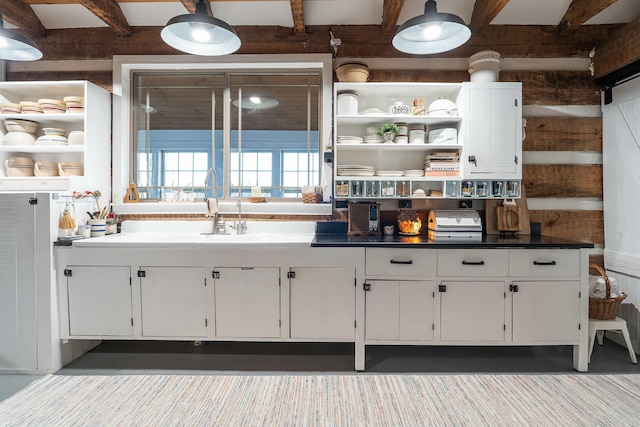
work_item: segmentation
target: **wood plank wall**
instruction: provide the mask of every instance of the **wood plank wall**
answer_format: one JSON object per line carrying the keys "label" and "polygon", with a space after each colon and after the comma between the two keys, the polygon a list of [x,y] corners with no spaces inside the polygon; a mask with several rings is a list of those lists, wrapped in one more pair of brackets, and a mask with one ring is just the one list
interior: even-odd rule
{"label": "wood plank wall", "polygon": [[[526,138],[523,144],[523,184],[526,189],[531,221],[540,222],[543,234],[594,243],[596,247],[591,251],[590,262],[603,265],[604,230],[602,197],[603,191],[602,168],[602,120],[599,113],[600,91],[588,70],[530,70],[500,71],[500,81],[519,81],[523,83],[523,109],[526,122]],[[107,89],[112,90],[112,73],[109,69],[78,66],[78,70],[57,71],[39,68],[33,71],[23,69],[13,70],[8,66],[6,78],[10,81],[62,80],[87,79]],[[369,81],[428,82],[452,82],[469,81],[467,70],[424,70],[372,69]],[[344,212],[336,212],[333,220],[344,220]],[[310,220],[323,218],[305,218]],[[72,61],[79,64],[83,61]]]}

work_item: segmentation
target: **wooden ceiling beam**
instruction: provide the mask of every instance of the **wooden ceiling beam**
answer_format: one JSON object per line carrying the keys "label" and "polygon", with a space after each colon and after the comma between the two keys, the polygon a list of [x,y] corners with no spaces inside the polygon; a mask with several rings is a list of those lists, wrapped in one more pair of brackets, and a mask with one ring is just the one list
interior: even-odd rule
{"label": "wooden ceiling beam", "polygon": [[131,33],[131,28],[128,23],[126,18],[119,5],[115,0],[77,0],[77,2],[83,6],[112,28],[113,31],[120,36],[129,36]]}
{"label": "wooden ceiling beam", "polygon": [[594,77],[599,78],[603,77],[628,65],[640,59],[640,18],[637,19],[621,27],[610,33],[608,37],[602,39],[596,46],[595,55],[593,59],[594,65]]}
{"label": "wooden ceiling beam", "polygon": [[4,1],[0,2],[0,13],[2,13],[4,20],[17,27],[21,30],[21,32],[30,37],[44,37],[46,34],[46,29],[33,10],[31,6],[26,3],[22,0],[12,0],[10,1]]}
{"label": "wooden ceiling beam", "polygon": [[469,26],[473,32],[478,31],[490,25],[493,20],[508,3],[510,0],[476,0],[474,6],[471,19]]}
{"label": "wooden ceiling beam", "polygon": [[383,7],[383,14],[382,18],[381,29],[383,33],[390,33],[394,32],[395,28],[398,24],[398,19],[404,4],[404,0],[384,0]]}
{"label": "wooden ceiling beam", "polygon": [[295,35],[300,35],[305,34],[304,14],[303,5],[303,0],[290,0],[291,9],[292,13],[293,21],[293,27]]}
{"label": "wooden ceiling beam", "polygon": [[[197,4],[199,0],[180,0],[181,2],[190,14],[194,14],[196,11],[196,4]],[[213,15],[210,2],[205,0],[205,4],[207,9],[207,13],[209,16],[213,16]]]}
{"label": "wooden ceiling beam", "polygon": [[560,21],[558,28],[561,33],[574,29],[585,23],[590,19],[616,2],[618,0],[572,0],[572,1],[563,17]]}

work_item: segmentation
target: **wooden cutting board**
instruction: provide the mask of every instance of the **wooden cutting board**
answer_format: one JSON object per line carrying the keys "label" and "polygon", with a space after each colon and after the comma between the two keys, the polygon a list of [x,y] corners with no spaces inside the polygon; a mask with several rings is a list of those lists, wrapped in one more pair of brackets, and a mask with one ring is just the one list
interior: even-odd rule
{"label": "wooden cutting board", "polygon": [[[485,222],[486,234],[501,234],[498,230],[498,221],[495,208],[502,205],[503,200],[487,200],[485,203]],[[520,208],[520,220],[523,226],[522,231],[517,232],[517,234],[528,235],[530,234],[530,221],[525,190],[525,186],[521,186],[521,197],[518,199],[514,199],[516,203],[516,206]]]}

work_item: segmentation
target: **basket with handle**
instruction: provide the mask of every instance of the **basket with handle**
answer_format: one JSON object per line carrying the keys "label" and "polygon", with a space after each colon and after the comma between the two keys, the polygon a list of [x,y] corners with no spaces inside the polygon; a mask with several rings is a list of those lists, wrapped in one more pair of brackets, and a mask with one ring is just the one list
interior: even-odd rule
{"label": "basket with handle", "polygon": [[611,299],[611,288],[610,281],[604,269],[598,265],[592,263],[589,267],[598,271],[605,281],[606,291],[605,298],[589,298],[589,316],[591,319],[602,320],[608,320],[615,319],[621,303],[627,296],[626,294],[621,292],[619,296]]}

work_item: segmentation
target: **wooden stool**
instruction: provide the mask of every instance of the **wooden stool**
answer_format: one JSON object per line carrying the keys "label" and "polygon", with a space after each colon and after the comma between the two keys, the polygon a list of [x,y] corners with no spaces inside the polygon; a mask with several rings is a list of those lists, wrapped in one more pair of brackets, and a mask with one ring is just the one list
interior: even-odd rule
{"label": "wooden stool", "polygon": [[631,358],[632,363],[636,364],[637,360],[636,355],[631,342],[626,322],[625,320],[618,317],[614,319],[608,320],[603,320],[589,319],[589,362],[590,364],[591,355],[596,337],[597,336],[599,345],[603,345],[603,340],[604,332],[608,330],[621,332],[623,336]]}

